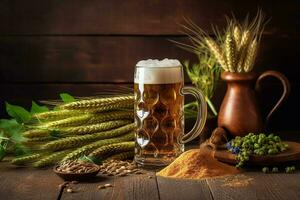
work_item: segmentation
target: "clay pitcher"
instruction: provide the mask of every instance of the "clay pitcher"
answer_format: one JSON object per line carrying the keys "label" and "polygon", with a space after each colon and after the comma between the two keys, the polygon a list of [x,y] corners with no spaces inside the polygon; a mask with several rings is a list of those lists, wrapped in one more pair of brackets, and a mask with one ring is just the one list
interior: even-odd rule
{"label": "clay pitcher", "polygon": [[[248,73],[242,73],[222,72],[221,77],[227,84],[227,91],[222,103],[221,106],[218,117],[218,126],[226,129],[231,135],[238,136],[243,136],[251,132],[256,133],[262,132],[270,117],[278,107],[280,107],[289,94],[290,90],[290,85],[288,79],[282,74],[276,71],[266,71],[257,78],[256,74],[252,72]],[[256,93],[259,89],[261,80],[268,76],[272,76],[280,80],[283,86],[283,93],[281,97],[277,103],[267,116],[266,120],[263,120],[258,103],[256,97]]]}

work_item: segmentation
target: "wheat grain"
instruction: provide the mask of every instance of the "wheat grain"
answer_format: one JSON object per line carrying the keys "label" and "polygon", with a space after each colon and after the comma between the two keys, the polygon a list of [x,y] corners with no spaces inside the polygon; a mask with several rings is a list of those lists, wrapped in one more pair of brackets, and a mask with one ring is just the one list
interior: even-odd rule
{"label": "wheat grain", "polygon": [[103,139],[106,139],[119,136],[124,134],[134,129],[135,125],[136,124],[132,123],[121,127],[111,130],[92,134],[72,137],[63,138],[58,140],[52,141],[41,146],[42,149],[54,151],[74,147],[78,147],[86,144],[92,141]]}
{"label": "wheat grain", "polygon": [[94,114],[82,114],[84,115],[71,117],[68,118],[55,121],[54,121],[47,123],[41,125],[41,127],[48,128],[56,128],[65,127],[78,126],[86,123],[93,115]]}
{"label": "wheat grain", "polygon": [[21,142],[24,143],[29,143],[42,142],[54,140],[55,138],[51,136],[43,136],[34,138],[26,139],[23,141]]}
{"label": "wheat grain", "polygon": [[28,155],[16,158],[11,161],[12,164],[17,165],[23,165],[27,164],[36,160],[42,156],[42,154],[38,153],[34,153],[36,154]]}
{"label": "wheat grain", "polygon": [[106,161],[111,160],[124,160],[132,158],[134,155],[134,151],[127,151],[129,152],[124,152],[111,156],[106,159]]}
{"label": "wheat grain", "polygon": [[69,117],[71,118],[64,119],[43,124],[43,127],[48,128],[53,128],[68,127],[77,126],[85,124],[94,124],[102,122],[115,120],[120,119],[133,119],[133,112],[127,111],[111,111],[113,112],[108,112],[96,114],[85,114],[81,116]]}
{"label": "wheat grain", "polygon": [[235,72],[236,70],[236,48],[234,39],[230,31],[229,30],[226,36],[225,43],[225,51],[227,67],[230,72]]}
{"label": "wheat grain", "polygon": [[233,33],[234,38],[235,42],[236,45],[235,45],[238,51],[240,49],[241,37],[241,28],[240,30],[239,26],[236,25],[234,28]]}
{"label": "wheat grain", "polygon": [[239,50],[239,54],[237,64],[237,71],[240,72],[244,72],[244,65],[247,54],[247,50],[249,45],[248,45],[250,38],[250,32],[249,30],[245,30],[242,34],[241,42],[240,45]]}
{"label": "wheat grain", "polygon": [[114,138],[97,141],[87,145],[81,147],[70,153],[63,158],[63,161],[68,160],[74,160],[83,156],[86,155],[90,154],[95,148],[98,148],[104,145],[106,145],[116,143],[133,140],[134,138],[134,136],[133,131],[122,136]]}
{"label": "wheat grain", "polygon": [[83,100],[69,103],[58,106],[62,109],[80,109],[84,108],[85,109],[94,108],[98,108],[102,106],[104,106],[116,104],[129,103],[133,104],[134,100],[134,96],[130,96],[121,96],[108,98],[104,98],[87,100]]}
{"label": "wheat grain", "polygon": [[132,140],[132,142],[124,142],[111,144],[100,147],[91,152],[88,156],[89,157],[93,160],[101,160],[101,162],[104,158],[109,156],[110,155],[117,153],[126,152],[132,150],[133,152],[135,144]]}
{"label": "wheat grain", "polygon": [[102,123],[83,126],[72,127],[66,128],[54,129],[58,132],[63,136],[73,135],[77,135],[90,134],[102,131],[109,130],[114,128],[119,127],[126,124],[128,124],[132,121],[126,120],[117,120],[113,121],[103,122]]}
{"label": "wheat grain", "polygon": [[55,164],[59,161],[72,150],[65,150],[63,151],[56,152],[49,154],[51,155],[47,155],[43,157],[39,160],[33,163],[33,167],[37,167],[38,168],[47,166]]}
{"label": "wheat grain", "polygon": [[220,64],[222,68],[226,71],[228,71],[227,65],[226,62],[226,58],[225,58],[221,48],[218,45],[215,41],[209,38],[205,38],[205,41],[208,47],[211,52],[216,58]]}
{"label": "wheat grain", "polygon": [[22,133],[23,137],[28,138],[37,138],[49,136],[49,132],[50,134],[49,130],[43,129],[31,129],[33,130],[29,130]]}
{"label": "wheat grain", "polygon": [[83,109],[85,112],[90,113],[99,113],[108,111],[119,110],[123,110],[121,109],[127,110],[125,109],[133,110],[133,103],[131,102],[121,102],[117,103],[109,105],[105,105],[93,108]]}
{"label": "wheat grain", "polygon": [[247,47],[249,43],[250,37],[251,35],[249,30],[247,30],[243,32],[242,35],[240,46],[240,48],[243,47]]}
{"label": "wheat grain", "polygon": [[41,113],[40,113],[33,115],[33,118],[35,118],[39,120],[50,120],[48,121],[62,119],[73,116],[79,115],[83,113],[81,110],[55,110],[53,111],[49,111]]}
{"label": "wheat grain", "polygon": [[248,49],[248,50],[245,60],[244,67],[244,71],[246,72],[250,72],[253,68],[254,63],[256,58],[257,52],[257,41],[258,40],[254,39]]}

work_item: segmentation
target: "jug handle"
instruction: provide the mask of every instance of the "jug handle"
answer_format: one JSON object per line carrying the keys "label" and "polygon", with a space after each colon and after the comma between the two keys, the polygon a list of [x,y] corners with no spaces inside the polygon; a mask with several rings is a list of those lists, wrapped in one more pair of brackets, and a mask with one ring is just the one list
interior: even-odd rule
{"label": "jug handle", "polygon": [[272,115],[282,104],[287,98],[289,96],[290,92],[290,83],[286,76],[279,72],[271,70],[269,70],[260,75],[256,82],[255,89],[256,91],[260,91],[261,89],[261,80],[265,78],[266,77],[271,76],[276,78],[279,79],[282,84],[283,88],[283,92],[280,98],[273,108],[271,110],[267,116],[266,118],[265,125],[265,126],[268,124],[269,120]]}

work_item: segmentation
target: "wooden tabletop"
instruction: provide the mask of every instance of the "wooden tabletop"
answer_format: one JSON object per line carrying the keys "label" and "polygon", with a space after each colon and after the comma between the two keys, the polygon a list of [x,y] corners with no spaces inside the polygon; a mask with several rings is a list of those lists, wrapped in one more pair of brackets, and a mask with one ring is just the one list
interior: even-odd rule
{"label": "wooden tabletop", "polygon": [[[12,200],[17,199],[32,200],[41,199],[45,200],[62,199],[110,199],[114,200],[123,199],[134,200],[132,199],[143,200],[166,200],[197,199],[197,200],[216,199],[285,199],[289,200],[300,199],[300,170],[293,174],[287,174],[283,173],[275,174],[264,174],[259,171],[251,170],[235,176],[231,176],[198,180],[181,180],[157,177],[153,171],[147,171],[145,174],[122,177],[104,177],[99,175],[91,182],[85,183],[71,184],[71,188],[75,191],[69,194],[66,189],[60,189],[59,185],[64,182],[53,173],[51,169],[44,169],[46,170],[27,168],[17,168],[4,161],[0,165],[0,199],[8,199]],[[109,182],[114,186],[106,189],[97,189],[98,186]],[[242,180],[241,184],[237,184],[236,180]]]}

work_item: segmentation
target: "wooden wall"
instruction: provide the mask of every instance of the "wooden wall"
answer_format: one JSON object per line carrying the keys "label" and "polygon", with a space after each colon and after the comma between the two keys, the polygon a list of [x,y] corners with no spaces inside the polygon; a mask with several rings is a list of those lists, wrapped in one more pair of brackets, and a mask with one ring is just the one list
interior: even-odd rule
{"label": "wooden wall", "polygon": [[[210,33],[210,24],[225,25],[224,16],[234,13],[238,19],[243,19],[247,13],[254,14],[259,6],[271,19],[264,33],[260,54],[256,68],[259,73],[268,69],[275,69],[285,74],[290,80],[292,84],[292,93],[286,104],[273,116],[270,125],[274,130],[299,130],[297,125],[298,119],[300,96],[299,62],[300,32],[300,2],[291,0],[283,1],[269,0],[259,1],[255,0],[249,1],[230,0],[226,1],[212,0],[150,0],[45,0],[41,1],[33,0],[1,0],[0,5],[0,104],[1,116],[4,116],[4,100],[18,104],[29,105],[32,100],[55,98],[63,91],[76,95],[93,95],[113,83],[131,85],[133,78],[133,71],[135,63],[140,59],[153,58],[174,58],[195,60],[194,56],[174,46],[168,39],[185,41],[186,37],[181,34],[179,24],[183,23],[183,17],[190,18]],[[265,110],[269,109],[280,93],[281,88],[278,82],[270,80],[266,84],[263,101],[266,106]],[[220,83],[220,89],[215,98],[217,105],[221,101],[225,87]]]}

